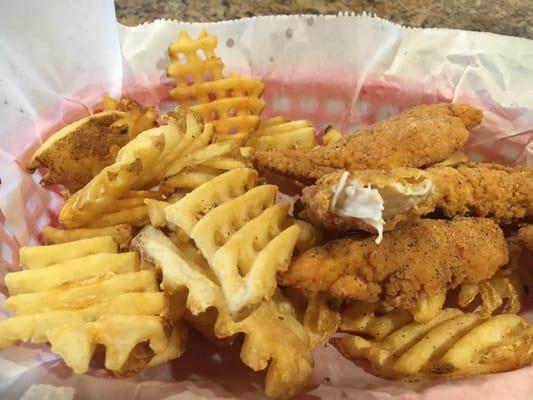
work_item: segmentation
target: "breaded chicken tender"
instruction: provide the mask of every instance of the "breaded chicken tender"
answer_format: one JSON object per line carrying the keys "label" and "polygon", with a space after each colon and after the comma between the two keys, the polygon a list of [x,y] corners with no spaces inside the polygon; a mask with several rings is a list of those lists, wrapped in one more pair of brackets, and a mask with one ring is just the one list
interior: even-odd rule
{"label": "breaded chicken tender", "polygon": [[517,237],[521,244],[528,250],[532,252],[533,252],[533,224],[528,224],[523,226],[518,230]]}
{"label": "breaded chicken tender", "polygon": [[371,237],[362,239],[349,237],[329,242],[324,245],[312,248],[294,260],[287,271],[279,275],[278,280],[281,285],[303,289],[307,294],[326,293],[336,298],[374,302],[379,301],[383,304],[406,309],[412,309],[418,301],[454,288],[463,283],[475,283],[489,278],[509,261],[509,251],[503,232],[493,220],[480,218],[458,218],[451,221],[423,219],[413,224],[404,226],[387,234],[380,245],[376,245]]}
{"label": "breaded chicken tender", "polygon": [[467,104],[448,104],[420,105],[405,111],[388,120],[377,123],[360,132],[354,133],[328,146],[318,146],[311,150],[277,150],[258,152],[255,157],[255,163],[258,168],[267,170],[296,179],[305,183],[313,182],[322,176],[338,169],[388,169],[396,167],[420,167],[430,165],[444,160],[461,148],[468,138],[468,131],[481,123],[482,112]]}
{"label": "breaded chicken tender", "polygon": [[452,166],[436,166],[425,170],[409,168],[398,168],[386,171],[382,170],[362,170],[349,172],[337,172],[321,178],[315,185],[304,188],[301,201],[305,208],[305,216],[315,224],[336,231],[347,231],[359,229],[380,234],[384,231],[393,229],[399,222],[408,221],[438,210],[447,217],[464,216],[489,217],[500,223],[510,223],[533,215],[533,168],[525,166],[505,167],[500,165],[468,162]]}

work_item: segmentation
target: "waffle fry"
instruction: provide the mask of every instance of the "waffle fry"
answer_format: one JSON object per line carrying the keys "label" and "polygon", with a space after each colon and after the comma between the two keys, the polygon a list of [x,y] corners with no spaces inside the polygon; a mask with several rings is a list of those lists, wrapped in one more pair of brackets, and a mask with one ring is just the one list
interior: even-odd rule
{"label": "waffle fry", "polygon": [[266,376],[265,389],[268,396],[279,398],[290,398],[305,386],[311,377],[313,364],[307,332],[294,316],[294,311],[290,309],[290,303],[278,292],[274,293],[272,299],[262,303],[247,317],[238,322],[234,321],[230,314],[223,292],[217,279],[207,262],[194,246],[186,241],[179,241],[179,248],[160,231],[152,227],[145,227],[133,241],[133,247],[140,251],[143,260],[161,269],[163,278],[162,287],[169,293],[188,291],[186,306],[192,316],[199,316],[195,323],[208,335],[212,330],[212,336],[223,339],[231,337],[239,333],[244,333],[245,337],[240,353],[242,361],[249,367],[256,371],[268,368]]}
{"label": "waffle fry", "polygon": [[424,323],[429,321],[436,317],[442,309],[446,300],[446,294],[447,293],[443,292],[432,297],[420,300],[412,309],[408,310],[413,317],[416,322]]}
{"label": "waffle fry", "polygon": [[[78,374],[88,371],[90,361],[97,345],[103,345],[106,349],[105,367],[118,375],[127,375],[138,372],[142,368],[180,356],[184,349],[186,334],[185,328],[179,320],[180,314],[175,312],[170,315],[169,300],[165,294],[159,291],[155,272],[151,270],[142,270],[137,252],[124,253],[103,253],[86,255],[78,258],[71,258],[56,264],[49,264],[38,268],[6,274],[5,281],[11,295],[4,303],[4,307],[14,313],[13,317],[0,321],[0,347],[8,346],[19,340],[51,344],[52,351],[62,356],[66,364]],[[95,239],[67,243],[82,249],[88,248],[87,242]],[[59,248],[64,245],[46,246]],[[109,239],[114,243],[111,237],[97,239]]]}
{"label": "waffle fry", "polygon": [[336,332],[341,320],[338,310],[338,302],[328,299],[325,294],[319,294],[308,300],[303,318],[303,325],[309,335],[310,341],[310,346],[314,348],[328,341]]}
{"label": "waffle fry", "polygon": [[276,287],[276,273],[287,268],[301,231],[297,225],[291,225],[287,219],[288,205],[283,203],[274,204],[277,188],[271,184],[255,187],[256,171],[249,169],[234,169],[215,178],[191,192],[181,200],[165,209],[166,218],[169,223],[183,229],[193,240],[219,279],[231,313],[237,319],[243,318],[265,299],[270,299]]}
{"label": "waffle fry", "polygon": [[[159,183],[164,176],[167,168],[186,154],[187,150],[198,140],[203,138],[202,133],[204,128],[196,115],[190,112],[181,110],[168,115],[169,124],[143,132],[121,149],[116,159],[115,163],[105,168],[84,187],[67,200],[59,216],[60,223],[67,228],[78,228],[89,224],[95,221],[114,207],[114,203],[132,190],[144,189],[149,188]],[[108,217],[108,224],[112,225],[124,219]]]}
{"label": "waffle fry", "polygon": [[239,141],[225,140],[211,144],[188,153],[184,157],[179,159],[168,168],[165,175],[167,177],[175,175],[188,167],[201,164],[207,161],[224,156],[236,151],[239,147]]}
{"label": "waffle fry", "polygon": [[205,121],[211,122],[215,128],[218,138],[233,134],[247,135],[257,127],[259,120],[259,116],[266,103],[259,99],[265,85],[259,81],[233,74],[225,79],[222,74],[224,65],[215,53],[217,38],[208,34],[206,31],[202,31],[197,39],[193,39],[184,31],[179,33],[178,40],[169,47],[170,64],[167,70],[167,74],[176,81],[176,87],[170,90],[169,94],[174,98],[179,101],[181,106],[188,106],[203,117]]}
{"label": "waffle fry", "polygon": [[325,133],[322,139],[323,143],[323,145],[328,146],[333,144],[341,140],[343,136],[340,132],[330,125],[325,129]]}
{"label": "waffle fry", "polygon": [[42,239],[45,245],[57,244],[105,236],[111,236],[118,244],[121,250],[128,247],[132,237],[132,231],[131,226],[122,224],[103,228],[87,228],[68,230],[57,229],[52,227],[45,227],[41,233]]}
{"label": "waffle fry", "polygon": [[9,288],[11,296],[26,293],[37,292],[55,288],[74,281],[100,276],[109,273],[117,273],[136,272],[139,268],[139,262],[137,253],[133,252],[113,254],[102,253],[90,255],[43,268],[34,269],[10,273],[6,275],[5,280],[6,286]]}
{"label": "waffle fry", "polygon": [[112,237],[106,236],[102,237],[97,237],[71,242],[46,246],[25,246],[20,249],[20,262],[28,269],[44,268],[54,264],[94,254],[105,253],[118,253],[117,244]]}
{"label": "waffle fry", "polygon": [[465,308],[472,304],[479,296],[481,303],[479,312],[484,315],[490,315],[503,305],[502,313],[509,314],[516,314],[520,311],[522,299],[526,296],[525,280],[524,282],[516,272],[508,276],[495,276],[479,283],[465,284],[461,285],[458,297],[458,304],[461,308]]}
{"label": "waffle fry", "polygon": [[[366,339],[361,336],[347,335],[340,340],[339,345],[341,352],[346,356],[352,358],[366,358],[371,362],[373,372],[377,375],[388,378],[410,380],[417,380],[427,378],[456,378],[465,376],[506,371],[518,368],[533,361],[533,327],[522,318],[512,314],[505,314],[484,318],[479,313],[464,313],[457,309],[444,309],[433,319],[426,323],[420,323],[409,320],[397,325],[391,330],[373,339]],[[363,314],[353,315],[362,319]],[[389,325],[395,325],[392,317]]]}
{"label": "waffle fry", "polygon": [[346,332],[377,338],[385,337],[396,330],[400,328],[413,319],[407,311],[399,309],[393,309],[389,307],[385,307],[377,303],[371,303],[360,301],[352,301],[348,306],[341,314],[340,330]]}
{"label": "waffle fry", "polygon": [[148,208],[144,204],[136,207],[127,208],[116,211],[103,214],[97,219],[86,224],[87,228],[103,228],[113,226],[126,224],[127,225],[140,227],[149,223]]}
{"label": "waffle fry", "polygon": [[130,140],[134,138],[140,133],[157,126],[157,119],[159,115],[153,107],[146,107],[133,100],[123,98],[119,101],[115,100],[108,96],[103,96],[104,111],[120,111],[124,112],[124,116],[120,119],[114,122],[110,127],[121,128],[126,127],[129,139]]}
{"label": "waffle fry", "polygon": [[273,117],[271,120],[261,121],[257,130],[252,133],[247,141],[247,145],[251,147],[256,151],[264,151],[274,149],[311,149],[317,145],[315,129],[310,122],[305,120],[285,121],[283,117]]}

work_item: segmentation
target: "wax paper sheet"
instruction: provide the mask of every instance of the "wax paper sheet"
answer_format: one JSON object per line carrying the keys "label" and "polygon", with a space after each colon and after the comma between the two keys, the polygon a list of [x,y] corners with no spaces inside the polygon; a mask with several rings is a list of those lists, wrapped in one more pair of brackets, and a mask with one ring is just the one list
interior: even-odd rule
{"label": "wax paper sheet", "polygon": [[[484,33],[437,29],[410,29],[370,16],[272,16],[214,23],[185,23],[163,20],[135,27],[117,25],[112,0],[84,1],[50,0],[46,2],[20,1],[3,3],[0,20],[0,290],[5,294],[2,278],[8,271],[18,269],[18,246],[37,242],[41,228],[54,220],[62,201],[55,193],[42,189],[23,167],[37,146],[54,130],[96,109],[103,94],[124,95],[167,109],[173,105],[165,96],[170,83],[164,74],[168,62],[166,50],[180,30],[187,30],[193,38],[204,28],[219,38],[218,52],[228,69],[259,78],[265,82],[265,116],[281,114],[294,118],[311,119],[319,131],[331,123],[346,133],[391,115],[414,104],[442,101],[467,101],[484,110],[485,117],[482,126],[473,131],[466,150],[473,159],[508,163],[533,163],[533,92],[529,81],[533,73],[533,41]],[[76,376],[45,346],[17,346],[0,351],[0,398],[99,399],[140,399],[261,398],[262,374],[253,373],[240,363],[236,349],[215,346],[194,338],[182,358],[126,379],[112,379],[96,364],[88,375]],[[473,398],[498,399],[526,399],[533,391],[533,366],[512,372],[451,382],[401,383],[375,378],[339,355],[330,344],[315,351],[316,369],[309,390],[298,398],[416,399]]]}

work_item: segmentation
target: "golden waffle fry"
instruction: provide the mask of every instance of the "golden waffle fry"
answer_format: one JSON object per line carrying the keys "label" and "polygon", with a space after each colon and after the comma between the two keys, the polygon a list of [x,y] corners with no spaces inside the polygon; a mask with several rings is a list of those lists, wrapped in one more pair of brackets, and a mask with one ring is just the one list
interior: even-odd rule
{"label": "golden waffle fry", "polygon": [[108,297],[101,297],[86,308],[70,310],[53,310],[24,315],[20,315],[0,321],[0,349],[7,346],[18,340],[27,341],[29,340],[34,343],[43,343],[47,341],[46,333],[51,328],[74,322],[87,322],[94,321],[104,315],[165,315],[168,310],[168,301],[163,292],[149,292],[145,293],[126,293]]}
{"label": "golden waffle fry", "polygon": [[188,106],[203,117],[205,121],[212,122],[215,128],[217,137],[222,137],[232,134],[241,134],[246,135],[256,128],[259,121],[259,116],[266,103],[259,99],[265,85],[259,81],[234,74],[224,79],[222,73],[225,64],[215,55],[215,49],[217,45],[217,38],[208,34],[206,31],[202,31],[197,39],[193,39],[185,32],[180,32],[177,41],[169,47],[170,64],[167,70],[168,76],[176,80],[176,88],[171,89],[169,93],[172,97],[179,101],[181,106]]}
{"label": "golden waffle fry", "polygon": [[412,309],[408,310],[413,317],[416,322],[424,323],[429,321],[436,317],[442,309],[446,300],[446,294],[447,293],[443,292],[432,297],[420,300]]}
{"label": "golden waffle fry", "polygon": [[444,309],[433,319],[426,323],[419,323],[411,320],[374,339],[366,339],[361,336],[347,335],[340,340],[339,347],[344,355],[351,358],[367,358],[371,363],[373,372],[377,375],[388,378],[410,380],[416,380],[426,378],[454,378],[485,373],[501,372],[521,367],[533,361],[533,327],[522,318],[512,314],[505,314],[484,318],[479,313],[464,313],[457,309]]}
{"label": "golden waffle fry", "polygon": [[[106,349],[105,368],[121,374],[123,366],[127,363],[130,354],[138,344],[148,342],[153,354],[163,353],[169,345],[169,339],[171,331],[171,326],[166,320],[158,316],[106,315],[93,322],[81,322],[62,325],[47,331],[47,337],[51,345],[52,351],[62,356],[66,364],[77,373],[85,373],[88,369],[90,361],[97,345],[103,345]],[[143,366],[148,363],[149,359],[142,362]]]}
{"label": "golden waffle fry", "polygon": [[343,136],[340,132],[330,125],[325,129],[325,133],[322,139],[323,143],[323,145],[328,146],[333,144],[341,140]]}
{"label": "golden waffle fry", "polygon": [[503,305],[502,313],[509,313],[516,314],[520,311],[522,299],[526,297],[526,290],[523,283],[518,274],[514,273],[508,276],[495,276],[479,283],[470,283],[461,285],[458,297],[458,304],[461,308],[465,308],[474,302],[475,299],[479,297],[481,301],[480,312],[485,315],[490,315]]}
{"label": "golden waffle fry", "polygon": [[223,173],[224,171],[212,168],[200,166],[189,169],[179,174],[164,180],[159,188],[165,193],[171,194],[178,190],[192,190],[208,182]]}
{"label": "golden waffle fry", "polygon": [[5,282],[12,296],[17,294],[37,292],[55,288],[66,284],[67,283],[92,277],[96,277],[112,273],[119,273],[134,272],[138,270],[140,265],[137,253],[133,252],[113,254],[102,253],[90,255],[50,266],[46,268],[41,268],[10,273],[6,275]]}
{"label": "golden waffle fry", "polygon": [[45,227],[41,233],[42,239],[45,245],[57,244],[105,236],[110,236],[116,241],[121,249],[127,248],[128,247],[132,237],[132,228],[128,225],[122,224],[103,228],[86,228],[67,230],[58,229],[51,227]]}
{"label": "golden waffle fry", "polygon": [[[83,255],[87,249],[95,249],[95,240],[109,239],[114,243],[111,237],[105,237],[71,242],[61,245],[45,246],[44,253],[50,252],[50,246],[60,250],[66,246],[79,247],[82,257],[72,258],[73,252],[58,263],[47,263],[39,268],[6,274],[5,280],[11,295],[2,306],[14,313],[13,317],[0,321],[0,347],[8,346],[19,340],[37,343],[50,343],[53,351],[62,356],[66,364],[78,373],[86,372],[97,345],[103,345],[106,350],[105,367],[117,375],[127,375],[138,372],[142,368],[180,356],[184,349],[186,337],[185,327],[179,322],[183,309],[175,295],[169,298],[159,290],[156,272],[151,269],[139,270],[141,266],[138,254],[134,252],[124,253],[102,253]],[[170,303],[175,310],[170,313]],[[33,255],[39,253],[33,248]]]}
{"label": "golden waffle fry", "polygon": [[310,338],[310,346],[314,348],[326,342],[337,332],[341,319],[338,309],[338,302],[328,299],[326,294],[320,293],[308,300],[303,318],[303,324]]}
{"label": "golden waffle fry", "polygon": [[34,293],[26,293],[8,297],[4,303],[3,307],[19,315],[23,315],[55,309],[75,309],[87,307],[99,299],[99,297],[104,297],[122,293],[141,292],[158,292],[158,286],[156,277],[153,270],[143,270],[136,272],[114,274],[93,278],[79,284],[75,282],[65,286]]}
{"label": "golden waffle fry", "polygon": [[[193,151],[189,150],[190,152],[183,157],[178,159],[171,165],[170,165],[165,174],[165,177],[169,177],[177,174],[186,168],[214,159],[218,157],[224,156],[236,151],[239,147],[239,142],[232,140],[224,140],[219,142],[210,144]],[[207,125],[208,129],[212,125]]]}
{"label": "golden waffle fry", "polygon": [[274,117],[272,122],[270,120],[262,121],[256,131],[251,134],[246,144],[256,150],[254,151],[264,151],[274,149],[311,149],[317,145],[316,137],[316,133],[314,128],[308,120],[283,121],[281,117]]}
{"label": "golden waffle fry", "polygon": [[[145,204],[135,207],[122,209],[117,211],[107,213],[102,215],[98,218],[86,224],[87,228],[103,228],[123,224],[140,227],[149,223],[149,219],[148,210]],[[144,203],[144,199],[141,199]]]}
{"label": "golden waffle fry", "polygon": [[136,137],[139,133],[157,126],[157,119],[159,115],[153,107],[146,107],[133,100],[123,98],[119,101],[115,100],[108,96],[103,96],[104,108],[105,111],[124,111],[124,116],[112,124],[112,127],[122,128],[123,127],[127,128],[128,136],[130,140]]}
{"label": "golden waffle fry", "polygon": [[322,231],[313,225],[305,221],[297,219],[291,219],[295,225],[297,225],[300,229],[300,235],[296,244],[296,247],[299,253],[302,253],[313,247],[320,245],[324,242],[324,235]]}
{"label": "golden waffle fry", "polygon": [[277,188],[272,185],[254,186],[257,173],[250,169],[233,169],[215,178],[191,192],[181,200],[165,209],[167,222],[182,229],[192,238],[218,278],[227,300],[230,311],[236,319],[243,318],[264,299],[269,299],[276,288],[276,273],[287,268],[300,235],[300,228],[288,220],[288,204],[282,203],[274,204]]}
{"label": "golden waffle fry", "polygon": [[[68,199],[60,213],[59,219],[62,225],[67,228],[78,228],[92,223],[102,225],[96,221],[114,207],[114,203],[132,190],[149,188],[158,184],[164,176],[167,168],[175,162],[179,157],[183,157],[196,140],[202,138],[203,127],[197,116],[190,112],[182,110],[168,114],[169,124],[143,132],[121,149],[116,159],[115,163],[105,168],[84,187]],[[107,223],[112,225],[125,218],[109,217]]]}
{"label": "golden waffle fry", "polygon": [[45,246],[25,246],[20,248],[20,263],[28,269],[43,268],[55,264],[89,255],[103,253],[118,253],[117,244],[112,237],[107,236],[91,238],[70,242]]}
{"label": "golden waffle fry", "polygon": [[372,303],[360,301],[352,301],[348,306],[341,314],[340,330],[346,332],[379,338],[384,337],[408,323],[412,318],[408,312],[400,309],[392,309],[389,307],[384,307],[377,303]]}
{"label": "golden waffle fry", "polygon": [[206,261],[196,248],[186,241],[178,241],[179,248],[160,231],[152,227],[145,227],[133,241],[133,247],[140,251],[143,260],[153,264],[162,271],[163,280],[162,287],[169,293],[187,291],[186,307],[193,316],[199,316],[198,324],[207,334],[210,329],[216,338],[228,338],[243,332],[245,336],[240,355],[243,362],[249,367],[256,371],[268,368],[266,376],[265,391],[271,397],[290,398],[305,386],[311,377],[313,365],[308,336],[304,328],[294,316],[294,310],[290,310],[290,303],[277,291],[270,300],[262,303],[247,317],[238,322],[234,321],[229,312],[225,298],[219,283]]}

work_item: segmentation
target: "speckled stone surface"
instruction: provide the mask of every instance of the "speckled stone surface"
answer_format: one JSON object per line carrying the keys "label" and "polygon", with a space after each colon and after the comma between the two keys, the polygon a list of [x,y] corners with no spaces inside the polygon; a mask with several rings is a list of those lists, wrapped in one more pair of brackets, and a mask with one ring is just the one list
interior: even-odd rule
{"label": "speckled stone surface", "polygon": [[335,14],[341,11],[365,12],[375,14],[381,17],[404,25],[416,27],[439,27],[491,32],[533,39],[533,0],[351,0],[288,0],[284,1],[174,0],[115,0],[118,20],[125,25],[134,25],[162,18],[176,19],[184,21],[214,21],[259,15],[286,14]]}

